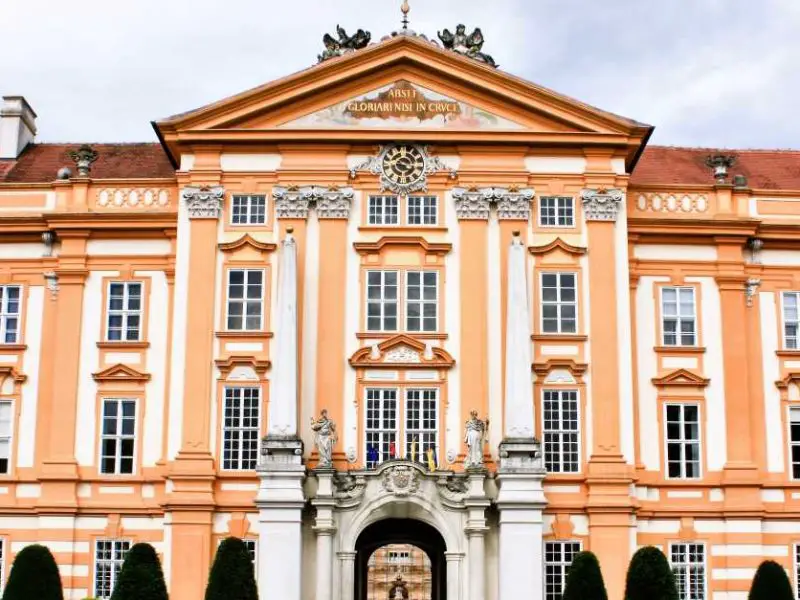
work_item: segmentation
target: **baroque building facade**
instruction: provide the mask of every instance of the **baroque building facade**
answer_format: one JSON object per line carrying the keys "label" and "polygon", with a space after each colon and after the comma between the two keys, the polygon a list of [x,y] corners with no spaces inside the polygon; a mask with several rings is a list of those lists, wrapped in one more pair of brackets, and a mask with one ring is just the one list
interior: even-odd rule
{"label": "baroque building facade", "polygon": [[5,97],[0,122],[0,576],[4,582],[15,554],[30,542],[46,543],[57,558],[68,598],[108,598],[126,548],[141,540],[158,548],[173,600],[201,599],[216,545],[229,534],[245,539],[251,549],[262,600],[346,600],[393,594],[393,564],[414,563],[413,585],[436,600],[558,599],[570,559],[581,549],[598,554],[611,598],[622,599],[627,561],[639,545],[660,546],[674,566],[683,599],[741,600],[761,559],[776,559],[793,574],[800,550],[800,315],[800,152],[648,147],[653,127],[600,110],[498,70],[477,41],[459,51],[460,27],[441,47],[406,30],[373,44],[363,31],[350,47],[329,37],[319,65],[214,104],[153,123],[160,144],[36,144],[36,114],[22,97]]}

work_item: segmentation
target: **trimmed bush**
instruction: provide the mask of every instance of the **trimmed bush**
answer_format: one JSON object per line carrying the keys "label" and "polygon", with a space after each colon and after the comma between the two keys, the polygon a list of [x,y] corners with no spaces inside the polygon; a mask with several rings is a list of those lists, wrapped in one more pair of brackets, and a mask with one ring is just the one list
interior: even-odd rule
{"label": "trimmed bush", "polygon": [[208,585],[206,591],[205,600],[259,600],[255,581],[253,564],[246,546],[240,538],[230,537],[222,541],[218,549],[210,572]]}
{"label": "trimmed bush", "polygon": [[767,560],[760,564],[754,577],[748,597],[748,600],[792,600],[794,598],[790,581],[783,567],[775,561]]}
{"label": "trimmed bush", "polygon": [[664,554],[657,548],[649,546],[639,549],[634,555],[630,563],[626,580],[625,600],[679,600],[674,575]]}
{"label": "trimmed bush", "polygon": [[61,580],[55,560],[47,547],[40,545],[30,545],[22,549],[15,557],[3,596],[3,600],[63,600],[63,593]]}
{"label": "trimmed bush", "polygon": [[110,600],[168,600],[167,591],[161,565],[155,550],[149,543],[138,543],[130,548],[126,555]]}
{"label": "trimmed bush", "polygon": [[561,600],[607,600],[607,595],[599,563],[597,558],[591,551],[583,551],[576,555],[567,573],[565,588]]}

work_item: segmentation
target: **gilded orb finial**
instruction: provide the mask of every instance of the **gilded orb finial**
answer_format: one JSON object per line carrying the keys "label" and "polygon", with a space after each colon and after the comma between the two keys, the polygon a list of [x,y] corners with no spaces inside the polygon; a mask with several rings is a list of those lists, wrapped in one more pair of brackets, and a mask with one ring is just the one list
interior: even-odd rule
{"label": "gilded orb finial", "polygon": [[402,21],[403,29],[406,30],[408,29],[409,20],[408,19],[408,14],[410,11],[410,6],[407,0],[403,0],[401,7],[401,11],[403,14],[403,19]]}

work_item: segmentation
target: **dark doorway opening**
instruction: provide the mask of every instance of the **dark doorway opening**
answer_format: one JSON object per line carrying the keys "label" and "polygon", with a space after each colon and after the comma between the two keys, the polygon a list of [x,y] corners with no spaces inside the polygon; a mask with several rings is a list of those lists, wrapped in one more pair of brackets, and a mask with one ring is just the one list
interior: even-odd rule
{"label": "dark doorway opening", "polygon": [[[446,600],[446,570],[445,555],[446,547],[443,537],[435,528],[423,522],[412,519],[385,519],[372,524],[363,530],[356,541],[355,582],[355,600],[395,600],[390,596],[397,574],[401,575],[402,580],[406,587],[408,600]],[[399,568],[408,559],[408,569]],[[388,575],[392,580],[387,582]]]}

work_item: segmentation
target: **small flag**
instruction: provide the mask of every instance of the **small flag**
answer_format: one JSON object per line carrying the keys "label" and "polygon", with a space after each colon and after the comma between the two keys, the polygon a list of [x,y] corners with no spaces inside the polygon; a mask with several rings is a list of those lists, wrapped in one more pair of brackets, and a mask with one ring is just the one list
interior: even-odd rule
{"label": "small flag", "polygon": [[393,459],[394,458],[396,457],[396,445],[394,441],[391,441],[389,445],[389,458]]}
{"label": "small flag", "polygon": [[410,451],[410,458],[412,461],[416,461],[417,449],[417,441],[416,437],[412,439]]}
{"label": "small flag", "polygon": [[427,457],[428,467],[430,471],[436,471],[436,459],[435,454],[433,448],[428,448],[427,453]]}
{"label": "small flag", "polygon": [[378,451],[374,445],[369,445],[367,452],[367,459],[368,463],[370,463],[374,466],[378,462],[379,458]]}

